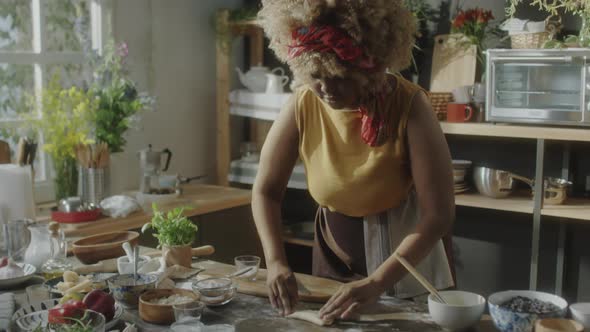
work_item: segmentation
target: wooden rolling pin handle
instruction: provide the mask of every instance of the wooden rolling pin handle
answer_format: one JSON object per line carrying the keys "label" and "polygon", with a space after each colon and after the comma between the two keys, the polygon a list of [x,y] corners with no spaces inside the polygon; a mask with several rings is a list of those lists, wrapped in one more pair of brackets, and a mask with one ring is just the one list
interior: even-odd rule
{"label": "wooden rolling pin handle", "polygon": [[[215,249],[213,246],[209,245],[199,247],[191,249],[191,255],[194,257],[206,256],[211,255],[215,253]],[[142,255],[150,257],[157,257],[162,255],[162,251],[153,251],[142,254]]]}
{"label": "wooden rolling pin handle", "polygon": [[192,248],[191,253],[193,257],[206,256],[207,256],[211,255],[215,253],[215,249],[213,246],[209,245],[205,245],[205,246],[198,247],[196,248]]}

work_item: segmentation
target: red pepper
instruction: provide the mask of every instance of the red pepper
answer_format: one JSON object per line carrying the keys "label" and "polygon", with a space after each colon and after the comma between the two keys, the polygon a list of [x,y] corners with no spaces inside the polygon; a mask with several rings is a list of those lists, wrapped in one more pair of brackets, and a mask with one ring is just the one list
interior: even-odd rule
{"label": "red pepper", "polygon": [[79,319],[83,316],[85,311],[87,308],[85,304],[81,301],[75,300],[70,300],[62,304],[56,306],[48,310],[48,322],[51,324],[62,324],[73,323],[72,319]]}
{"label": "red pepper", "polygon": [[1,258],[0,259],[0,267],[3,267],[7,265],[8,263],[8,257],[3,257]]}
{"label": "red pepper", "polygon": [[86,295],[83,300],[88,309],[98,312],[104,315],[107,321],[111,321],[114,316],[115,310],[115,299],[111,295],[104,292],[100,290],[93,290]]}

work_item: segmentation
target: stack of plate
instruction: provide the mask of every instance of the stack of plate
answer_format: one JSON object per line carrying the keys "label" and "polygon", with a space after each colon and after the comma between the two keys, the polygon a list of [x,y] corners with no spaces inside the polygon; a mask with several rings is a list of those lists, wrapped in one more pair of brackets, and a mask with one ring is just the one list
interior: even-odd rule
{"label": "stack of plate", "polygon": [[465,192],[469,190],[470,188],[465,179],[470,167],[471,167],[472,163],[471,161],[463,160],[453,160],[453,168],[454,186],[454,190],[455,194],[460,194]]}

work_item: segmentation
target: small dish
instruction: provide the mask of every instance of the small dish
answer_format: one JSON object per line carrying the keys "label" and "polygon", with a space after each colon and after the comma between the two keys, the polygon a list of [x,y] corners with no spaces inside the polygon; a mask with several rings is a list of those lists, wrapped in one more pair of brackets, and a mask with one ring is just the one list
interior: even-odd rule
{"label": "small dish", "polygon": [[[101,290],[108,291],[108,286],[106,280],[116,275],[115,273],[96,273],[94,274],[90,274],[85,276],[93,281],[92,288]],[[53,298],[54,297],[62,297],[63,293],[56,288],[56,287],[59,282],[63,282],[63,277],[59,277],[51,279],[44,282],[44,283],[48,288]]]}
{"label": "small dish", "polygon": [[150,302],[151,300],[159,298],[168,297],[172,295],[177,295],[189,297],[193,299],[193,302],[199,300],[199,296],[192,291],[183,289],[155,289],[144,292],[139,299],[139,314],[142,319],[147,322],[157,324],[164,324],[169,325],[175,321],[173,306],[173,304],[158,304]]}
{"label": "small dish", "polygon": [[112,295],[116,301],[126,308],[136,308],[138,305],[140,296],[143,292],[154,288],[158,279],[158,275],[138,274],[138,279],[134,281],[134,276],[131,274],[127,274],[123,275],[116,275],[106,280]]}
{"label": "small dish", "polygon": [[535,322],[535,332],[584,332],[584,326],[581,324],[574,320],[558,318],[550,318],[548,319],[540,319]]}
{"label": "small dish", "polygon": [[221,306],[227,304],[234,298],[237,288],[231,279],[227,278],[209,278],[193,282],[192,287],[193,291],[200,295],[200,300],[208,306]]}
{"label": "small dish", "polygon": [[24,275],[19,277],[6,279],[0,279],[0,289],[2,289],[14,287],[27,281],[35,275],[36,269],[34,265],[23,263],[15,263],[24,270]]}
{"label": "small dish", "polygon": [[[14,313],[12,317],[12,321],[16,321],[20,318],[29,314],[36,312],[45,311],[50,309],[54,307],[59,303],[59,299],[53,299],[44,301],[30,304],[25,304],[18,310]],[[115,305],[115,313],[113,319],[105,323],[105,329],[110,330],[114,328],[120,320],[123,314],[123,307],[117,303]]]}

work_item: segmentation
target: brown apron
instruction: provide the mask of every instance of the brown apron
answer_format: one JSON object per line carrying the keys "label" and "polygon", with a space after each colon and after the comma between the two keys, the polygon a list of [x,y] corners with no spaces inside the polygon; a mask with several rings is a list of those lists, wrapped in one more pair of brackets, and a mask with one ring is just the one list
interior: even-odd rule
{"label": "brown apron", "polygon": [[367,270],[365,254],[363,217],[351,217],[336,212],[332,212],[326,208],[320,207],[317,211],[315,221],[315,238],[313,250],[312,274],[316,276],[333,279],[344,282],[348,282],[361,279],[367,276]]}

